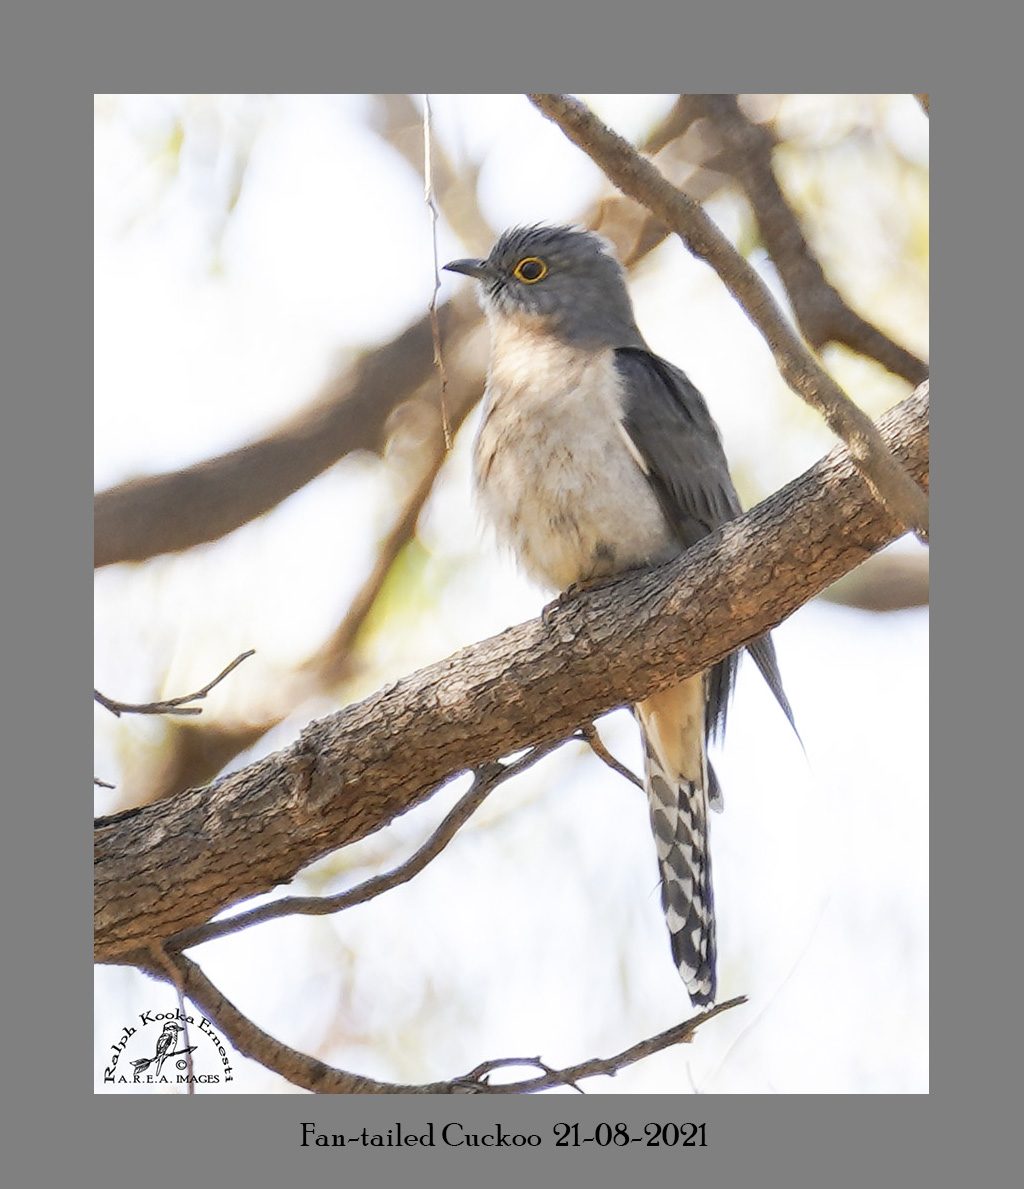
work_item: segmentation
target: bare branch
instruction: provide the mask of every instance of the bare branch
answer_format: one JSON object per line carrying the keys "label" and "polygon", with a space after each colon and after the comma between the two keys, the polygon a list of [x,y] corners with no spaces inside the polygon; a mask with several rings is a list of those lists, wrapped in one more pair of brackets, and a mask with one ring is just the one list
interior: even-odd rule
{"label": "bare branch", "polygon": [[[266,708],[257,722],[249,718],[237,723],[205,722],[200,726],[191,721],[177,723],[141,797],[135,789],[132,805],[146,804],[207,780],[288,716],[303,699],[315,693],[330,691],[353,674],[356,641],[403,549],[414,538],[418,520],[446,458],[439,411],[421,446],[421,455],[410,462],[422,471],[407,492],[389,529],[379,542],[373,565],[336,627],[314,653],[274,683],[263,699]],[[448,386],[451,432],[457,433],[483,388],[483,374],[460,359]],[[430,389],[429,382],[420,392]]]}
{"label": "bare branch", "polygon": [[678,95],[672,107],[666,115],[647,136],[641,145],[641,151],[652,156],[657,155],[673,141],[682,137],[692,126],[698,115],[690,105],[686,95]]}
{"label": "bare branch", "polygon": [[[539,1064],[547,1070],[544,1076],[524,1082],[494,1085],[487,1083],[474,1085],[475,1092],[508,1093],[531,1093],[567,1084],[578,1089],[576,1083],[584,1078],[601,1075],[614,1076],[622,1069],[658,1052],[681,1043],[690,1043],[698,1027],[716,1016],[746,1003],[748,997],[741,995],[713,1006],[686,1021],[672,1027],[609,1058],[596,1058],[559,1070],[548,1069],[538,1059],[513,1059],[506,1061],[484,1062],[481,1067],[485,1072],[509,1064]],[[458,1079],[454,1084],[458,1086],[468,1084],[471,1074],[464,1079]]]}
{"label": "bare branch", "polygon": [[[197,964],[182,954],[171,954],[170,959],[176,966],[187,994],[241,1054],[255,1060],[293,1084],[315,1093],[360,1094],[445,1094],[470,1093],[507,1094],[532,1093],[574,1084],[588,1076],[614,1076],[618,1071],[664,1049],[692,1041],[697,1030],[709,1020],[746,1002],[744,995],[719,1004],[679,1024],[607,1058],[595,1058],[561,1070],[551,1069],[537,1058],[505,1059],[483,1063],[470,1073],[449,1081],[404,1085],[383,1082],[329,1066],[286,1045],[261,1030],[218,990]],[[516,1064],[540,1065],[545,1071],[540,1076],[522,1081],[493,1085],[484,1079],[493,1069]],[[162,966],[146,966],[156,977],[168,977]]]}
{"label": "bare branch", "polygon": [[[497,234],[482,213],[477,198],[477,185],[480,168],[479,162],[461,162],[457,168],[436,138],[431,146],[431,177],[434,194],[447,222],[462,241],[476,250],[492,243]],[[377,95],[371,120],[379,133],[426,182],[423,146],[423,117],[410,95],[402,93]]]}
{"label": "bare branch", "polygon": [[[486,1060],[458,1080],[457,1085],[464,1087],[470,1092],[475,1092],[482,1088],[488,1088],[488,1075],[500,1069],[526,1065],[538,1068],[547,1074],[562,1080],[562,1075],[543,1062],[540,1056],[524,1058],[500,1058]],[[563,1082],[581,1094],[585,1093],[575,1081],[565,1079]]]}
{"label": "bare branch", "polygon": [[[563,737],[614,706],[637,701],[708,666],[771,627],[902,532],[902,525],[874,499],[844,449],[838,448],[800,478],[663,567],[637,572],[557,606],[548,615],[466,648],[306,727],[294,744],[204,788],[96,822],[95,952],[98,962],[132,962],[154,937],[164,938],[208,920],[226,906],[284,883],[312,859],[366,835],[423,799],[451,773],[477,767],[503,754]],[[880,422],[886,438],[919,481],[928,481],[927,384]]]}
{"label": "bare branch", "polygon": [[200,689],[192,693],[167,700],[146,703],[132,704],[110,699],[94,688],[94,700],[119,718],[123,713],[163,715],[198,715],[202,713],[202,707],[193,707],[186,704],[204,699],[210,691],[246,659],[255,654],[255,649],[249,649],[236,657],[213,679]]}
{"label": "bare branch", "polygon": [[765,338],[783,378],[798,395],[820,412],[830,427],[847,445],[852,459],[876,495],[904,525],[926,539],[928,530],[928,504],[927,497],[886,448],[871,419],[843,391],[804,345],[776,304],[763,280],[738,252],[701,207],[677,189],[627,141],[602,123],[585,105],[573,97],[556,94],[530,94],[529,99],[605,172],[621,190],[640,202],[678,233],[692,253],[712,266]]}
{"label": "bare branch", "polygon": [[228,918],[183,931],[168,939],[167,946],[175,950],[184,950],[267,921],[291,915],[330,915],[365,902],[409,881],[439,855],[462,826],[497,786],[520,773],[575,736],[531,748],[526,755],[509,764],[491,763],[483,765],[476,771],[471,787],[449,812],[424,844],[410,858],[388,873],[374,877],[345,892],[323,897],[286,897]]}
{"label": "bare branch", "polygon": [[604,762],[607,766],[642,790],[644,786],[642,780],[626,766],[616,759],[604,744],[598,732],[595,724],[591,723],[580,728],[580,733],[596,756]]}
{"label": "bare branch", "polygon": [[778,270],[804,338],[817,350],[829,342],[840,343],[879,362],[890,371],[916,386],[928,376],[927,365],[849,307],[827,278],[777,180],[772,160],[773,138],[764,128],[751,121],[741,110],[734,94],[690,95],[693,110],[702,114],[723,143],[724,151],[717,160],[742,185],[756,217],[768,251]]}
{"label": "bare branch", "polygon": [[437,240],[438,209],[434,198],[432,164],[432,115],[429,95],[425,94],[423,120],[423,157],[424,199],[431,216],[431,235],[434,282],[429,308],[433,347],[433,361],[439,377],[440,385],[439,399],[445,451],[450,452],[452,445],[452,437],[447,408],[446,398],[448,383],[441,343],[439,324],[437,314],[437,299],[441,284]]}
{"label": "bare branch", "polygon": [[173,962],[164,945],[156,940],[149,946],[149,952],[157,964],[164,972],[176,990],[178,998],[178,1005],[182,1019],[182,1040],[187,1072],[186,1082],[188,1095],[195,1095],[194,1071],[192,1054],[194,1046],[190,1046],[187,1016],[185,1009],[185,987],[183,974]]}

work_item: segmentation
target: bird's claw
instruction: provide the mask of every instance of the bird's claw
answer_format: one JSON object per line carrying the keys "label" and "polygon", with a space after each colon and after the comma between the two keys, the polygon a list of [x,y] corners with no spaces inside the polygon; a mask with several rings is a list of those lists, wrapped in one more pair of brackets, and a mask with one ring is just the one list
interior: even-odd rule
{"label": "bird's claw", "polygon": [[580,593],[582,589],[581,584],[574,582],[543,607],[541,617],[545,627],[550,628],[552,616]]}

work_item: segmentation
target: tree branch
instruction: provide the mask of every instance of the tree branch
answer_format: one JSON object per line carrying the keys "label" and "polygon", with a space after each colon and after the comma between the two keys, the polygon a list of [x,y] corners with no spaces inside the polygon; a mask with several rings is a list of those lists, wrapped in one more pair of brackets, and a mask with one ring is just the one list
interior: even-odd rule
{"label": "tree branch", "polygon": [[694,109],[706,118],[723,143],[724,151],[717,162],[739,182],[751,204],[767,249],[778,270],[798,324],[806,340],[817,350],[829,342],[839,343],[872,358],[916,387],[929,375],[927,365],[855,311],[845,301],[826,276],[776,178],[772,158],[774,143],[769,133],[742,113],[734,94],[690,95]]}
{"label": "tree branch", "polygon": [[766,339],[780,372],[793,391],[820,412],[833,432],[847,444],[852,459],[878,497],[902,523],[926,540],[928,531],[928,498],[886,448],[870,418],[845,393],[808,350],[775,303],[766,284],[700,206],[676,188],[626,140],[603,124],[584,104],[570,96],[555,94],[531,94],[528,98],[604,171],[611,181],[675,230],[693,254],[711,265]]}
{"label": "tree branch", "polygon": [[[422,475],[411,488],[379,546],[373,567],[336,628],[315,653],[300,665],[298,671],[278,680],[263,701],[269,704],[260,721],[178,721],[171,729],[145,787],[130,790],[131,799],[124,807],[146,804],[206,781],[294,711],[300,701],[314,691],[332,691],[352,673],[357,638],[401,552],[415,534],[417,522],[446,456],[439,411],[435,412],[437,426],[423,436]],[[602,200],[583,219],[613,241],[631,269],[669,234],[645,209],[624,196],[618,194]],[[476,364],[470,352],[453,352],[451,342],[446,352],[456,365],[450,372],[447,400],[451,430],[456,433],[484,387],[483,358]],[[644,144],[645,149],[668,148],[688,129],[690,118],[678,102],[655,126]],[[479,319],[479,312],[458,308],[451,311],[450,338],[465,337]],[[725,174],[714,173],[715,184],[691,167],[690,181],[703,176],[702,193],[707,196],[726,182]],[[396,118],[420,118],[407,96],[400,96]],[[422,129],[417,123],[414,157],[422,167]],[[420,390],[430,403],[434,393],[431,377]]]}
{"label": "tree branch", "polygon": [[595,724],[589,723],[580,728],[580,733],[582,737],[588,744],[595,755],[612,770],[623,777],[642,791],[644,787],[643,781],[625,765],[618,761],[608,749],[601,738]]}
{"label": "tree branch", "polygon": [[257,924],[291,915],[330,915],[365,902],[409,881],[437,857],[493,790],[510,778],[519,774],[570,739],[583,736],[568,737],[531,748],[526,755],[508,764],[494,762],[483,765],[476,771],[471,787],[448,813],[428,839],[410,858],[388,873],[376,876],[342,893],[319,897],[285,897],[227,918],[182,931],[167,940],[168,948],[180,951],[241,931]]}
{"label": "tree branch", "polygon": [[123,714],[181,715],[188,716],[201,714],[202,707],[189,706],[188,703],[201,700],[239,665],[255,653],[255,649],[250,649],[235,657],[218,675],[200,689],[192,693],[165,700],[146,703],[134,704],[110,699],[94,688],[94,700],[117,717]]}
{"label": "tree branch", "polygon": [[[425,798],[446,777],[521,748],[560,738],[614,706],[638,700],[712,664],[769,628],[902,532],[902,524],[874,499],[844,449],[838,448],[794,482],[663,567],[633,573],[554,608],[546,617],[519,625],[383,688],[363,701],[308,725],[294,744],[202,789],[97,821],[95,836],[95,954],[98,961],[138,963],[148,944],[205,921],[231,904],[284,883],[312,859],[367,835]],[[919,481],[928,481],[928,397],[926,384],[881,420],[884,437]]]}
{"label": "tree branch", "polygon": [[[226,998],[195,963],[182,954],[169,954],[168,959],[174,965],[187,995],[217,1026],[238,1052],[261,1063],[293,1084],[315,1093],[361,1094],[441,1094],[474,1093],[506,1094],[533,1093],[576,1083],[583,1078],[601,1075],[614,1076],[619,1070],[661,1050],[692,1040],[697,1029],[710,1019],[746,1002],[744,995],[719,1004],[609,1058],[594,1058],[562,1070],[549,1069],[539,1058],[514,1058],[483,1062],[468,1074],[446,1081],[407,1085],[387,1083],[335,1068],[287,1046],[260,1029]],[[545,1071],[540,1076],[515,1082],[492,1085],[485,1078],[495,1069],[518,1064],[540,1065]],[[146,968],[155,976],[165,979],[169,976],[162,966],[150,965]]]}
{"label": "tree branch", "polygon": [[[422,437],[421,455],[411,462],[422,470],[404,495],[393,522],[379,542],[374,563],[341,619],[320,646],[292,671],[278,677],[261,700],[263,707],[259,720],[248,716],[242,722],[178,722],[166,741],[144,789],[133,788],[131,805],[147,804],[207,780],[289,715],[304,698],[333,689],[352,674],[356,641],[404,547],[414,538],[419,518],[447,456],[439,409],[429,405],[430,396],[436,396],[436,387],[429,383],[422,389],[433,419]],[[473,367],[460,353],[447,387],[450,429],[456,434],[481,393],[484,380],[483,366]]]}
{"label": "tree branch", "polygon": [[[461,168],[457,168],[441,144],[435,140],[432,146],[432,172],[433,190],[445,219],[463,243],[482,248],[491,244],[497,236],[480,209],[477,196],[477,184],[480,171],[480,162],[461,163]],[[423,133],[423,115],[408,93],[386,93],[375,97],[371,117],[371,125],[403,158],[422,180],[426,182]]]}

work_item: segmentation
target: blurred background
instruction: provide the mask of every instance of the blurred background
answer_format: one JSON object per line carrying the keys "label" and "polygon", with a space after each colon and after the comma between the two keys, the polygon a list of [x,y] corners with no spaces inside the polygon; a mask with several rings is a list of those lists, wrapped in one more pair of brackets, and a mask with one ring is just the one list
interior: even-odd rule
{"label": "blurred background", "polygon": [[[246,648],[257,652],[210,693],[198,718],[119,717],[95,706],[95,762],[97,815],[145,803],[202,783],[290,742],[304,725],[457,648],[538,614],[549,595],[522,579],[479,521],[471,497],[469,457],[488,345],[470,282],[442,272],[438,300],[452,448],[445,451],[428,312],[435,285],[432,213],[425,200],[422,95],[103,95],[95,99],[95,481],[97,493],[95,684],[108,697],[139,703],[193,691]],[[806,757],[752,666],[743,665],[726,745],[715,756],[727,810],[712,821],[722,998],[745,993],[751,1002],[708,1023],[694,1041],[585,1086],[588,1092],[919,1092],[928,1090],[927,550],[902,540],[798,612],[775,632],[781,668],[806,748]],[[229,999],[274,1037],[333,1064],[388,1081],[450,1078],[493,1056],[540,1054],[553,1067],[613,1053],[693,1014],[668,952],[644,796],[579,744],[569,744],[494,793],[437,860],[409,884],[335,917],[283,919],[190,952]],[[628,264],[639,325],[654,350],[683,367],[709,400],[746,507],[795,477],[835,444],[823,422],[784,385],[760,336],[714,274],[628,200],[522,96],[430,96],[437,258],[486,254],[497,232],[518,222],[575,222],[599,228]],[[928,122],[914,96],[741,96],[741,116],[772,138],[775,174],[827,276],[851,306],[919,358],[928,358]],[[782,281],[714,122],[672,94],[581,97],[698,200],[787,304]],[[299,895],[331,893],[395,866],[422,842],[468,784],[464,776],[383,830],[306,868],[288,888]],[[97,1089],[111,1044],[138,1011],[173,1009],[175,992],[127,968],[95,969]],[[872,416],[901,400],[914,385],[846,347],[826,343],[821,355],[833,375]],[[607,746],[636,772],[642,765],[633,719],[621,710],[598,723]],[[295,1088],[241,1057],[229,1091],[286,1092]]]}

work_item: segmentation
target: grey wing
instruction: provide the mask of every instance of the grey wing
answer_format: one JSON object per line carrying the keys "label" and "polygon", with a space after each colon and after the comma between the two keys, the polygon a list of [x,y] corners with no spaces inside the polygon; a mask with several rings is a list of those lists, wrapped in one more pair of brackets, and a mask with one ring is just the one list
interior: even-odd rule
{"label": "grey wing", "polygon": [[[616,364],[623,381],[624,418],[623,427],[644,463],[645,473],[665,515],[685,549],[743,513],[719,435],[702,394],[678,368],[643,348],[626,347],[616,350]],[[721,737],[738,662],[738,651],[715,665],[709,676],[707,730]],[[795,721],[782,685],[771,636],[766,634],[746,646],[795,731]]]}

